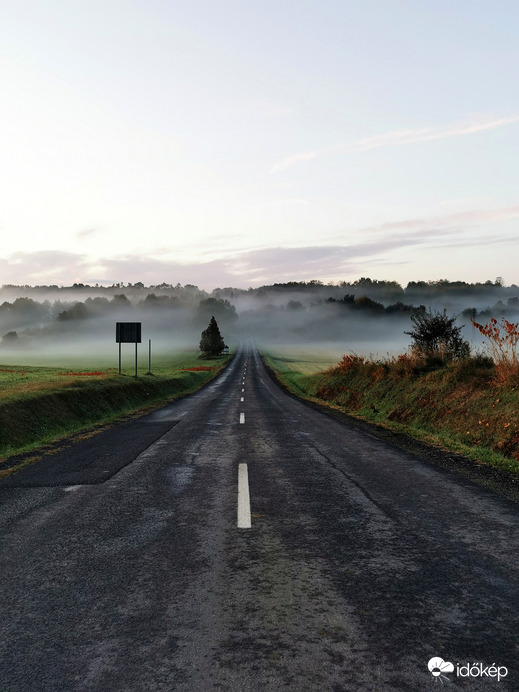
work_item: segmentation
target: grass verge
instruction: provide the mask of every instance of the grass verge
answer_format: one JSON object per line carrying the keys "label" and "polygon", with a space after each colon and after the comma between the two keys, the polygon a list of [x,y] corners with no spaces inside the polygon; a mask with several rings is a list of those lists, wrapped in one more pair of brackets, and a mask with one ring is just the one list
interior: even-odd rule
{"label": "grass verge", "polygon": [[481,465],[493,466],[519,478],[519,382],[496,383],[494,368],[473,358],[443,366],[427,367],[413,367],[405,357],[376,362],[356,357],[347,357],[341,364],[318,373],[308,374],[298,372],[294,360],[287,361],[276,353],[264,353],[264,359],[282,385],[294,395],[343,412],[347,414],[463,456]]}
{"label": "grass verge", "polygon": [[230,360],[231,356],[202,361],[194,354],[183,354],[155,368],[154,373],[135,378],[124,374],[120,376],[112,369],[103,370],[99,368],[86,370],[64,371],[59,368],[25,368],[21,366],[0,367],[0,477],[14,471],[10,460],[15,455],[20,455],[89,429],[102,427],[128,417],[144,413],[197,390],[221,371]]}

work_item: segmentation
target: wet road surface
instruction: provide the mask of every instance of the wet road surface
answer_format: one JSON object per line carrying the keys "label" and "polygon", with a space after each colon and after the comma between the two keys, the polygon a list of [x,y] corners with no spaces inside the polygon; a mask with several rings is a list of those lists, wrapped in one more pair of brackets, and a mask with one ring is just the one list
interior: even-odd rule
{"label": "wet road surface", "polygon": [[[186,691],[293,692],[432,689],[519,690],[518,504],[312,408],[286,394],[270,379],[253,344],[246,341],[224,373],[198,393],[131,423],[111,429],[0,482],[0,690]],[[248,482],[250,528],[238,528],[238,468]],[[455,670],[434,678],[426,665],[435,656],[452,663]],[[492,674],[494,665],[509,673],[498,681]],[[461,677],[468,662],[474,676]],[[242,486],[241,505],[248,503]]]}

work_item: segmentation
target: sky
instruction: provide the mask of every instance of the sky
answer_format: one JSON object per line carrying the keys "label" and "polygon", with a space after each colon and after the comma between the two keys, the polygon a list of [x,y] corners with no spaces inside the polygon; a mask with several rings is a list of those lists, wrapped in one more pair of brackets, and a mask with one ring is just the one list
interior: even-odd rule
{"label": "sky", "polygon": [[184,0],[3,0],[0,12],[0,284],[142,283],[191,283],[207,290],[227,286],[246,288],[276,282],[318,280],[328,283],[368,277],[401,282],[444,279],[474,282],[503,277],[505,284],[519,283],[519,92],[516,85],[519,65],[519,2],[512,0]]}

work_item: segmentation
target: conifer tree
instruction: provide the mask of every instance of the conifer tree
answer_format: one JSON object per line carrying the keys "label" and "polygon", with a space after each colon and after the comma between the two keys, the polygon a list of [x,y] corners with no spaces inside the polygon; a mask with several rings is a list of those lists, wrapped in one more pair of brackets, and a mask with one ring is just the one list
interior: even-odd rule
{"label": "conifer tree", "polygon": [[208,357],[217,356],[223,351],[225,344],[214,316],[212,316],[208,326],[201,334],[201,338],[199,347],[202,352],[203,356]]}

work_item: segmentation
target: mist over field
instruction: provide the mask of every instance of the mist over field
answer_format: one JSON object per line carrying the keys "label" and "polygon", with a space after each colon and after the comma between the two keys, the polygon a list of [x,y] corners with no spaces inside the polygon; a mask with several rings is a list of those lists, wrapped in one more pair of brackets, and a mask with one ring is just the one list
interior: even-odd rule
{"label": "mist over field", "polygon": [[[352,283],[324,284],[318,281],[275,284],[254,289],[218,288],[209,293],[193,285],[163,284],[147,287],[141,283],[106,287],[75,284],[69,287],[47,286],[3,286],[0,290],[0,362],[44,364],[62,359],[75,361],[112,360],[116,359],[115,326],[116,321],[142,322],[142,343],[139,348],[140,360],[146,359],[149,338],[155,356],[164,356],[174,351],[198,348],[201,332],[214,314],[225,341],[232,348],[241,339],[252,337],[260,347],[286,351],[290,348],[325,354],[328,359],[338,358],[343,353],[382,357],[404,352],[410,344],[410,337],[404,333],[412,328],[411,316],[422,310],[437,310],[459,315],[458,324],[465,324],[463,334],[475,351],[481,347],[481,338],[469,321],[471,316],[481,323],[503,316],[510,321],[519,320],[519,286],[503,286],[502,280],[473,284],[443,281],[409,283],[405,288],[394,282],[363,278]],[[124,344],[125,357],[132,358],[132,345]]]}

